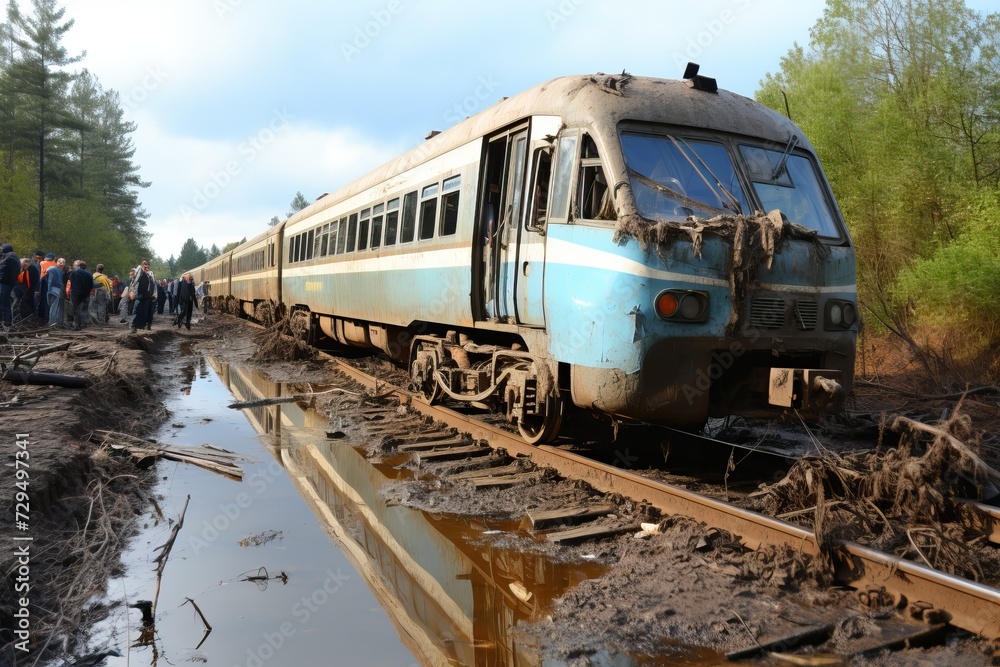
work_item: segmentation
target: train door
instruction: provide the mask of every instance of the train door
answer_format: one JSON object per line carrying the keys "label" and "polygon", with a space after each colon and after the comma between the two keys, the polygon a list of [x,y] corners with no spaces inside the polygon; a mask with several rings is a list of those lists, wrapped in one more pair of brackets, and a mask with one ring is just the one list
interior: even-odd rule
{"label": "train door", "polygon": [[516,273],[517,253],[524,188],[528,138],[527,124],[489,138],[485,150],[479,217],[480,222],[476,240],[479,245],[482,259],[477,283],[482,285],[479,310],[480,318],[503,323],[516,323]]}
{"label": "train door", "polygon": [[561,118],[554,116],[537,116],[531,122],[528,163],[530,168],[526,178],[523,212],[519,222],[519,239],[514,271],[517,317],[517,323],[529,326],[545,326],[543,294],[543,283],[545,272],[545,229],[547,222],[549,193],[553,159],[553,143],[562,123]]}

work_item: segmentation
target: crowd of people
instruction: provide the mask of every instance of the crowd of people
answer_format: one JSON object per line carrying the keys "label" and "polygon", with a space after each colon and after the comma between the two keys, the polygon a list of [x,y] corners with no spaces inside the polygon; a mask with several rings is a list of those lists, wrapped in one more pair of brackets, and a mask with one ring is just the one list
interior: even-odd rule
{"label": "crowd of people", "polygon": [[97,264],[91,273],[85,260],[75,260],[70,268],[65,259],[36,249],[32,258],[19,258],[10,244],[2,244],[0,248],[0,325],[7,327],[22,323],[36,323],[53,327],[69,327],[80,330],[90,325],[107,326],[117,315],[119,323],[128,325],[132,332],[152,328],[154,316],[166,313],[173,316],[171,326],[191,328],[192,312],[201,305],[208,307],[205,283],[194,286],[192,273],[188,272],[177,278],[156,280],[147,260],[130,270],[128,280],[122,280],[119,275],[108,277],[103,264]]}

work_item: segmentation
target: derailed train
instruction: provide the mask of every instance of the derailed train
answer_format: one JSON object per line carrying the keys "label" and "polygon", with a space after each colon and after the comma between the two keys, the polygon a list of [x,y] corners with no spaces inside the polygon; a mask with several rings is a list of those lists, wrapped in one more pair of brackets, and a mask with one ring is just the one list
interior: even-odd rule
{"label": "derailed train", "polygon": [[694,429],[714,415],[766,416],[793,409],[807,416],[837,409],[852,385],[857,329],[855,258],[849,234],[811,145],[789,119],[749,99],[720,89],[692,66],[681,81],[616,75],[568,76],[538,85],[452,127],[196,270],[196,280],[210,280],[213,301],[258,320],[285,312],[306,336],[381,350],[408,369],[413,384],[428,402],[445,397],[504,412],[530,443],[556,437],[568,406],[622,418]]}

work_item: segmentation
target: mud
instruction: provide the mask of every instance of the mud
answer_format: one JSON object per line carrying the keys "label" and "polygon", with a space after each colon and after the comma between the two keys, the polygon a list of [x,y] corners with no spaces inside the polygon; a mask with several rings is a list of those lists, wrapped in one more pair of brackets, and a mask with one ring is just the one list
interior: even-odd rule
{"label": "mud", "polygon": [[[399,479],[384,492],[392,501],[433,513],[484,517],[503,526],[480,535],[484,544],[516,547],[524,551],[541,550],[557,559],[576,559],[601,562],[608,569],[602,577],[583,582],[553,604],[545,621],[515,629],[527,639],[545,645],[548,657],[572,665],[598,664],[611,651],[637,656],[641,663],[719,664],[725,654],[800,632],[804,625],[833,625],[833,638],[817,651],[849,656],[875,644],[889,631],[885,624],[897,618],[894,610],[862,607],[855,592],[828,587],[824,566],[792,550],[747,551],[731,536],[685,518],[657,518],[645,506],[618,498],[604,498],[585,485],[544,474],[537,480],[511,488],[474,490],[468,482],[447,479],[451,474],[479,464],[464,461],[419,468],[375,443],[366,452],[375,464],[397,470]],[[634,529],[621,536],[570,547],[552,546],[527,530],[519,521],[529,511],[598,501],[615,503],[618,509],[602,521],[633,525],[643,521],[657,524],[638,538]],[[379,403],[319,361],[268,364],[267,371],[274,379],[292,381],[307,391],[321,391],[333,385],[341,390],[312,399],[313,407],[328,416],[330,432],[365,433],[359,408]],[[894,665],[901,664],[989,664],[988,648],[976,642],[964,641],[935,649],[903,651],[876,658],[860,657],[848,664]],[[232,322],[216,331],[217,336],[197,339],[198,350],[237,363],[248,363],[256,348],[249,330]]]}
{"label": "mud", "polygon": [[[102,592],[107,578],[117,570],[119,552],[135,529],[135,515],[151,501],[148,492],[156,472],[138,470],[129,460],[113,457],[89,441],[94,429],[108,429],[144,435],[169,417],[156,400],[160,392],[183,381],[173,361],[182,338],[163,329],[131,335],[116,327],[90,327],[82,331],[46,330],[19,334],[13,330],[0,345],[1,352],[15,354],[27,345],[39,346],[68,341],[69,349],[43,356],[32,370],[87,377],[91,385],[84,389],[0,383],[0,415],[7,435],[2,446],[4,462],[12,471],[0,489],[0,506],[10,513],[9,530],[14,533],[15,487],[15,434],[28,434],[27,461],[29,507],[27,529],[16,531],[18,537],[30,537],[29,598],[31,659],[73,651],[77,631],[102,613],[89,602]],[[0,539],[0,626],[11,629],[16,601],[26,592],[22,589],[16,591],[18,564],[15,547],[25,543]],[[0,635],[0,665],[23,657],[9,630]]]}

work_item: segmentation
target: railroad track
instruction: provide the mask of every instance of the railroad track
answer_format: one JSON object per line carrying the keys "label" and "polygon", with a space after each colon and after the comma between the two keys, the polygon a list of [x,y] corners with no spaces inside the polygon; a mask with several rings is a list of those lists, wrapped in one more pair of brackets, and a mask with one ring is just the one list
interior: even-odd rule
{"label": "railroad track", "polygon": [[[414,434],[397,441],[402,450],[429,460],[474,456],[486,448],[469,442],[484,440],[493,448],[502,448],[515,457],[529,457],[535,465],[553,469],[561,476],[585,481],[598,491],[618,494],[639,501],[645,501],[666,515],[683,515],[739,536],[746,547],[756,549],[762,545],[787,546],[813,556],[820,555],[820,546],[814,533],[806,528],[748,510],[681,488],[660,482],[551,446],[531,446],[513,434],[440,405],[428,405],[406,389],[394,388],[340,359],[329,357],[341,371],[360,384],[385,396],[396,395],[402,404],[468,436],[461,438],[443,434]],[[858,590],[861,595],[891,601],[898,609],[908,609],[913,616],[945,621],[953,626],[991,640],[1000,639],[1000,590],[945,573],[856,543],[843,543],[833,553],[836,582]],[[525,473],[513,465],[501,470],[466,474],[467,478],[482,480],[493,479],[496,485],[518,481]],[[993,540],[1000,541],[1000,514],[996,509],[977,504],[978,508],[993,520]]]}

